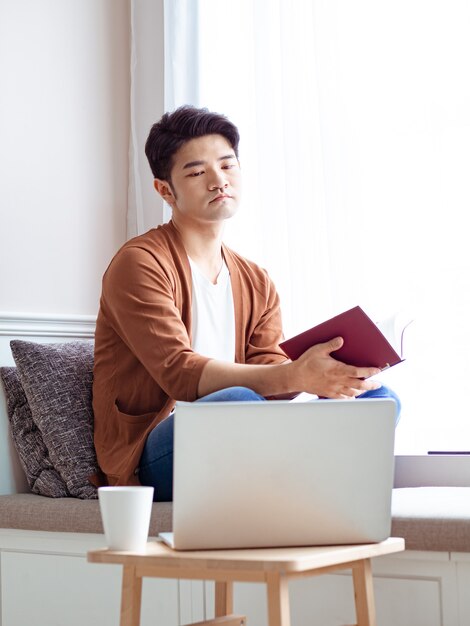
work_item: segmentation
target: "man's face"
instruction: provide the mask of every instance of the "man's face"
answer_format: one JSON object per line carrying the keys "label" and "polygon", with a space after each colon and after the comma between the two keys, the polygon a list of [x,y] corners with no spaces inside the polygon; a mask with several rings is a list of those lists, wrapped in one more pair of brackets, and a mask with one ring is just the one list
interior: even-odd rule
{"label": "man's face", "polygon": [[222,135],[212,134],[190,140],[180,148],[174,156],[171,174],[171,185],[162,181],[154,182],[157,190],[172,208],[174,218],[194,222],[218,222],[234,215],[238,207],[241,189],[241,176],[239,162],[229,142]]}

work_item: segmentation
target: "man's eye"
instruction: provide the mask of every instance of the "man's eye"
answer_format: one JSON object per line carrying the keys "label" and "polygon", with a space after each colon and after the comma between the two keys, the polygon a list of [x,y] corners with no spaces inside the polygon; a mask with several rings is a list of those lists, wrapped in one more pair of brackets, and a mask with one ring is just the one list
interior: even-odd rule
{"label": "man's eye", "polygon": [[195,177],[200,176],[205,172],[203,171],[198,171],[194,172],[192,172],[187,176],[191,177]]}

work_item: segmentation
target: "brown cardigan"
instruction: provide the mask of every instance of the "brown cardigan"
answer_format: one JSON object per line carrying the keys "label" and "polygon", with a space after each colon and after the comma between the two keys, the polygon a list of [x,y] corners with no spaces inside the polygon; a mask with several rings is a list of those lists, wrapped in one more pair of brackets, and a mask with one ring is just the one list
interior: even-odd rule
{"label": "brown cardigan", "polygon": [[[170,222],[129,241],[117,252],[104,275],[95,338],[95,358],[93,396],[95,445],[99,464],[104,475],[101,481],[112,485],[138,484],[137,468],[146,438],[151,430],[172,411],[176,400],[193,401],[197,398],[198,383],[203,369],[209,359],[191,351],[191,272],[186,252],[174,224]],[[236,334],[236,363],[281,363],[287,358],[278,345],[282,338],[279,299],[273,284],[264,270],[223,246],[223,251],[230,274],[234,301]]]}

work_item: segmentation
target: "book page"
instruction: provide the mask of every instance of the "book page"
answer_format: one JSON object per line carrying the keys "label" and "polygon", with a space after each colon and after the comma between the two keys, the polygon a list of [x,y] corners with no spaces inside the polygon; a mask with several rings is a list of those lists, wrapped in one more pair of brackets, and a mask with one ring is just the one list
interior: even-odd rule
{"label": "book page", "polygon": [[376,324],[379,329],[402,359],[406,359],[405,348],[405,332],[408,327],[413,321],[412,317],[408,314],[403,312],[396,312],[395,314],[377,323]]}

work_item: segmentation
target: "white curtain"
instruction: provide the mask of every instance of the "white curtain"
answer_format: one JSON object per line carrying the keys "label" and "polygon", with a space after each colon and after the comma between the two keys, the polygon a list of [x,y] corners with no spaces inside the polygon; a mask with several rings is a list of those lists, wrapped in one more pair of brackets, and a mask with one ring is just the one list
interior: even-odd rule
{"label": "white curtain", "polygon": [[163,0],[130,0],[129,6],[130,16],[131,61],[130,74],[131,79],[130,92],[129,173],[128,198],[127,229],[128,238],[144,232],[163,221],[163,205],[153,187],[153,178],[144,151],[144,147],[151,125],[159,119],[165,110],[164,93],[164,21]]}
{"label": "white curtain", "polygon": [[286,335],[291,335],[358,303],[378,322],[400,310],[416,318],[405,339],[407,361],[384,374],[383,380],[394,386],[403,399],[403,418],[397,432],[397,450],[404,453],[443,448],[458,449],[470,434],[469,410],[461,407],[470,379],[467,355],[470,350],[470,261],[465,220],[470,204],[470,81],[466,78],[470,59],[470,4],[465,0],[433,1],[335,0],[168,0],[165,5],[165,109],[188,102],[224,113],[239,126],[241,134],[240,157],[245,180],[241,213],[226,227],[226,243],[269,269],[282,298]]}
{"label": "white curtain", "polygon": [[[283,296],[286,333],[312,324],[312,311],[318,321],[332,309],[329,273],[329,242],[327,238],[318,80],[313,32],[314,26],[313,2],[304,2],[204,0],[197,2],[193,0],[168,1],[165,5],[166,17],[166,104],[169,111],[184,103],[190,103],[224,113],[238,125],[241,134],[240,157],[244,180],[243,202],[239,215],[227,225],[225,240],[243,254],[267,267]],[[308,63],[296,63],[301,58],[308,59]],[[301,307],[297,296],[302,292]],[[294,39],[290,32],[298,33]]]}

